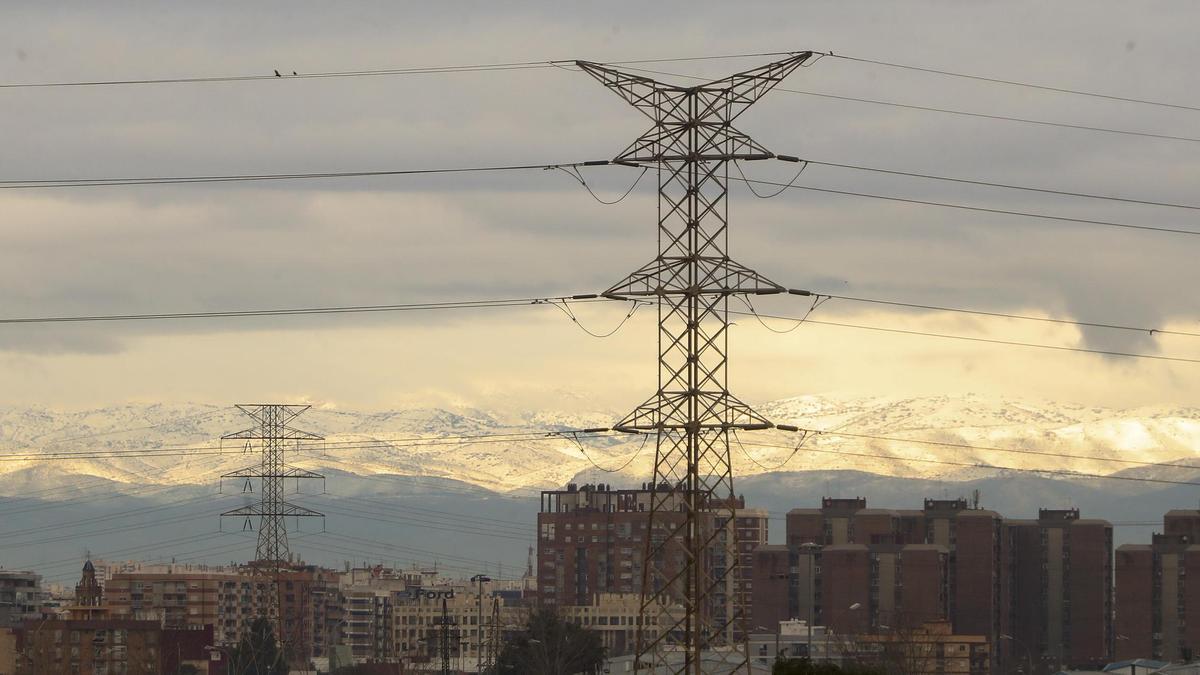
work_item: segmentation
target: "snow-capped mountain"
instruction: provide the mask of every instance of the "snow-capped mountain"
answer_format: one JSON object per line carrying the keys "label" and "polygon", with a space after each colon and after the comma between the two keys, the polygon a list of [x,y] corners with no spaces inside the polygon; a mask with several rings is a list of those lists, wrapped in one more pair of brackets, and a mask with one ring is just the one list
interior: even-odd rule
{"label": "snow-capped mountain", "polygon": [[[1038,401],[1000,399],[969,395],[910,398],[804,396],[763,403],[757,408],[775,422],[830,432],[809,435],[797,450],[798,434],[776,431],[739,433],[731,451],[737,475],[746,477],[775,472],[854,470],[887,476],[961,481],[998,475],[1006,468],[1064,470],[1106,475],[1117,473],[1190,479],[1199,469],[1144,466],[1143,462],[1181,462],[1200,453],[1200,410],[1189,408],[1111,409]],[[417,409],[365,412],[315,407],[295,420],[294,426],[325,436],[324,444],[309,444],[288,457],[295,466],[359,476],[404,475],[456,482],[504,493],[558,487],[572,480],[634,485],[649,476],[654,444],[641,437],[573,439],[563,436],[505,438],[501,435],[609,426],[619,415],[613,411],[569,412],[544,411],[505,413],[475,409]],[[92,477],[112,481],[115,491],[131,485],[213,485],[221,474],[256,463],[257,455],[220,436],[254,425],[252,420],[233,408],[198,404],[125,405],[67,413],[43,408],[0,408],[0,454],[10,455],[0,462],[0,494],[23,494]],[[942,444],[912,443],[905,438]],[[119,456],[134,449],[142,454]]]}

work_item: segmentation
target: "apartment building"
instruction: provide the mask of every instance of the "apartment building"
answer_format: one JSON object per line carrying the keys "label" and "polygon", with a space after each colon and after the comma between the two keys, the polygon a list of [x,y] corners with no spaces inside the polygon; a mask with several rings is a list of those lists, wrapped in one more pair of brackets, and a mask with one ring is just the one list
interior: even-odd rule
{"label": "apartment building", "polygon": [[1200,578],[1200,510],[1172,510],[1164,515],[1164,532],[1153,534],[1151,544],[1127,544],[1117,548],[1115,562],[1116,588],[1116,608],[1115,631],[1119,637],[1115,644],[1116,658],[1120,660],[1140,658],[1188,662],[1200,654],[1200,583],[1188,580]]}
{"label": "apartment building", "polygon": [[[559,608],[588,606],[601,594],[641,594],[647,539],[663,538],[684,516],[678,507],[659,511],[653,524],[649,520],[652,491],[645,484],[639,489],[615,489],[604,484],[570,485],[564,490],[542,492],[538,517],[537,598],[542,607]],[[754,550],[767,543],[767,513],[760,509],[748,509],[739,497],[733,521],[714,510],[704,523],[715,544],[708,559],[713,577],[725,579],[725,586],[713,595],[710,611],[716,624],[726,623],[734,611],[742,611],[748,622],[753,592]],[[668,546],[658,562],[663,578],[672,577],[684,562],[683,550]],[[741,622],[732,622],[733,630],[741,630]],[[737,568],[728,574],[730,564]]]}
{"label": "apartment building", "polygon": [[993,669],[1031,661],[1036,672],[1053,672],[1064,667],[1092,667],[1106,663],[1112,655],[1112,527],[1105,521],[1080,519],[1078,510],[1040,510],[1036,520],[1006,520],[995,512],[976,507],[964,499],[925,499],[920,510],[868,509],[866,498],[823,498],[820,508],[794,509],[787,514],[786,547],[759,547],[754,558],[753,600],[756,625],[775,626],[781,617],[809,620],[843,634],[866,634],[886,626],[905,630],[946,619],[956,635],[981,635],[994,647],[987,652]]}

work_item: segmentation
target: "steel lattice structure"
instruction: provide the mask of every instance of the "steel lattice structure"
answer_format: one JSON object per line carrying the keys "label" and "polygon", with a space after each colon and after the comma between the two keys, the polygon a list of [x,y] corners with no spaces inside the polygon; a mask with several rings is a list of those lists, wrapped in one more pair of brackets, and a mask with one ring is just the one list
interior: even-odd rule
{"label": "steel lattice structure", "polygon": [[323,479],[322,474],[287,466],[285,459],[286,446],[302,440],[324,440],[321,436],[287,426],[289,422],[308,409],[308,405],[254,404],[249,405],[237,405],[238,409],[256,421],[258,425],[245,430],[223,436],[223,440],[246,440],[248,445],[257,440],[261,445],[261,461],[259,466],[245,468],[222,476],[222,478],[258,479],[260,483],[260,498],[258,503],[221,513],[221,517],[243,517],[251,525],[253,516],[259,518],[258,538],[255,560],[259,567],[282,568],[288,564],[290,557],[285,517],[325,517],[321,513],[288,502],[285,497],[285,479]]}
{"label": "steel lattice structure", "polygon": [[[269,590],[260,599],[260,609],[273,624],[284,654],[288,654],[289,646],[297,641],[296,636],[286,634],[280,616],[279,575],[289,567],[290,553],[285,518],[324,517],[322,513],[288,502],[285,497],[285,479],[323,479],[323,475],[286,465],[285,454],[288,447],[302,441],[324,440],[321,436],[289,426],[290,422],[311,406],[304,405],[262,404],[243,404],[236,407],[257,422],[256,426],[221,437],[230,440],[244,440],[249,450],[257,441],[261,447],[260,465],[225,474],[221,477],[242,479],[249,487],[251,479],[258,479],[260,486],[258,502],[222,513],[221,517],[240,517],[245,519],[244,529],[253,529],[253,518],[258,517],[258,535],[253,572]],[[298,621],[296,631],[300,630]]]}
{"label": "steel lattice structure", "polygon": [[728,166],[731,161],[769,159],[776,156],[731,125],[745,110],[813,55],[802,51],[779,61],[696,86],[675,86],[597,63],[579,61],[575,64],[650,118],[654,125],[612,161],[658,169],[658,256],[602,294],[615,299],[655,299],[658,307],[658,391],[615,426],[614,430],[655,435],[657,442],[643,578],[635,671],[700,674],[716,655],[725,661],[723,672],[749,671],[749,656],[745,647],[745,608],[734,600],[740,582],[735,532],[736,506],[728,436],[734,430],[769,429],[773,424],[732,395],[728,388],[728,298],[737,294],[758,295],[783,293],[787,290],[728,256]]}

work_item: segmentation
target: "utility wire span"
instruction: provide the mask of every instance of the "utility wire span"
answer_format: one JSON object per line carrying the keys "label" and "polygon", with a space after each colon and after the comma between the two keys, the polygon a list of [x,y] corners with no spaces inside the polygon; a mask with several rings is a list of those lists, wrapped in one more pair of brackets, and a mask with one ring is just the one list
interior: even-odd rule
{"label": "utility wire span", "polygon": [[[300,308],[145,314],[36,317],[0,319],[0,325],[13,324],[224,318],[411,311],[552,305],[562,311],[562,302],[628,302],[585,293],[567,296],[410,304],[339,306]],[[997,317],[1047,322],[1059,324],[1191,337],[1200,337],[1200,333],[1125,325],[1112,322],[1094,322],[1013,314],[812,292],[801,290],[798,294],[816,296],[815,305],[808,313],[819,307],[823,298]],[[864,329],[1019,346],[1194,363],[1200,359],[1076,348],[987,338],[960,336],[815,320],[807,317],[788,317],[761,313],[748,304],[749,312],[730,311],[731,313],[754,317],[761,322],[765,318],[797,322],[791,329],[779,330],[766,326],[770,330],[783,333],[790,332],[804,322]],[[151,448],[145,452],[175,450],[221,450],[213,447],[194,447],[190,448]],[[624,318],[617,329],[631,318],[632,310]],[[635,310],[641,301],[632,301]],[[592,333],[598,337],[606,334]]]}
{"label": "utility wire span", "polygon": [[[1200,482],[1196,482],[1111,474],[1099,474],[1060,469],[1042,469],[996,465],[993,464],[911,457],[899,457],[884,454],[812,448],[806,447],[807,452],[874,459],[880,459],[903,462],[913,462],[1012,472],[1060,476],[1070,478],[1080,478],[1099,479],[1174,485],[1200,486]],[[841,432],[824,432],[812,429],[797,429],[812,434],[846,435]],[[763,443],[751,443],[755,446],[791,449],[791,446]],[[897,439],[919,444],[925,443],[924,441],[905,439]],[[885,436],[878,440],[888,440]],[[975,446],[962,446],[969,449]]]}
{"label": "utility wire span", "polygon": [[469,309],[541,305],[562,302],[594,302],[607,300],[589,294],[585,296],[557,296],[420,303],[372,305],[358,305],[246,310],[227,310],[192,312],[32,317],[0,318],[0,325],[58,323],[135,321],[228,318],[336,314]]}
{"label": "utility wire span", "polygon": [[1041,213],[975,206],[964,204],[891,196],[864,192],[817,187],[813,186],[783,183],[758,179],[748,179],[730,176],[728,180],[736,180],[751,184],[767,185],[791,189],[859,197],[919,205],[986,213],[1079,224],[1187,235],[1200,235],[1200,231],[1178,228],[1142,225],[1112,221],[1061,216]]}
{"label": "utility wire span", "polygon": [[[815,97],[899,108],[927,112],[931,112],[998,121],[1005,121],[1039,126],[1063,128],[1084,131],[1196,143],[1200,143],[1200,138],[1111,128],[994,114],[983,113],[881,100],[780,87],[776,87],[775,91]],[[627,67],[631,70],[653,74],[707,82],[710,78],[636,67]]]}
{"label": "utility wire span", "polygon": [[589,161],[557,164],[523,164],[421,169],[349,171],[297,173],[206,175],[178,176],[153,176],[109,178],[101,177],[70,179],[0,179],[0,189],[22,189],[159,185],[300,180],[364,177],[397,176],[548,170],[555,170],[588,166],[600,166],[610,164],[608,160]]}
{"label": "utility wire span", "polygon": [[[0,83],[0,89],[111,86],[273,81],[305,79],[345,78],[486,72],[558,68],[570,68],[575,59],[562,60],[545,60],[433,66],[355,70],[282,73],[276,70],[269,74],[253,75],[206,76],[43,82],[19,83]],[[720,60],[785,55],[793,52],[760,52],[750,53],[684,57],[671,57],[607,62],[616,65],[642,64]]]}
{"label": "utility wire span", "polygon": [[1161,107],[1193,111],[1200,111],[1200,107],[1089,91],[1084,90],[1038,84],[1015,80],[969,74],[929,67],[917,66],[866,58],[842,55],[829,52],[823,55],[843,60],[940,75],[958,78],[1021,87],[1066,94]]}
{"label": "utility wire span", "polygon": [[1000,345],[1092,354],[1128,358],[1139,358],[1170,362],[1200,364],[1200,358],[1193,358],[1075,347],[971,336],[939,333],[823,320],[784,316],[754,312],[729,310],[730,314],[790,321],[803,321],[803,323],[916,336],[940,338]]}
{"label": "utility wire span", "polygon": [[[416,448],[449,445],[466,445],[511,442],[539,442],[560,440],[560,434],[570,434],[580,437],[606,437],[616,433],[606,429],[580,429],[576,430],[555,430],[457,436],[416,437],[400,439],[378,439],[302,444],[286,451],[293,452],[316,451],[330,449]],[[239,447],[215,445],[197,445],[121,450],[91,450],[36,452],[24,451],[0,455],[0,461],[66,460],[75,459],[161,456],[178,457],[190,457],[204,455],[239,455],[245,452]]]}
{"label": "utility wire span", "polygon": [[972,315],[1050,323],[1136,332],[1152,335],[1158,334],[1191,337],[1200,337],[1200,333],[1156,328],[1148,328],[1125,325],[1064,319],[1051,317],[1044,317],[952,307],[850,296],[815,292],[811,295],[832,299],[926,310],[968,314]]}
{"label": "utility wire span", "polygon": [[1102,200],[1126,203],[1195,210],[1200,210],[1200,205],[1176,203],[1099,194],[1011,184],[964,178],[867,166],[862,165],[822,161],[804,158],[799,160],[806,166],[815,165],[831,167],[932,180],[1046,194]]}

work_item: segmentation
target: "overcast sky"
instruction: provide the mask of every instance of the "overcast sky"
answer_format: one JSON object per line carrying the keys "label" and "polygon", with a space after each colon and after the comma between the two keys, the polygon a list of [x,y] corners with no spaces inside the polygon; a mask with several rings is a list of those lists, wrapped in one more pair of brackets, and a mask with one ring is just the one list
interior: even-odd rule
{"label": "overcast sky", "polygon": [[[690,2],[649,3],[279,3],[231,4],[7,3],[0,27],[0,83],[333,71],[577,58],[601,61],[809,49],[1200,106],[1200,5],[1188,2]],[[654,256],[655,192],[648,180],[617,206],[600,205],[562,172],[523,172],[250,184],[0,191],[0,315],[12,317],[416,302],[596,292]],[[645,129],[645,119],[586,75],[563,68],[522,71],[173,85],[0,89],[0,179],[370,170],[561,162],[610,158]],[[641,312],[611,340],[589,338],[550,307],[433,314],[0,327],[0,403],[74,408],[138,401],[232,402],[303,398],[354,409],[429,404],[630,407],[649,396],[655,379],[652,312]],[[731,248],[735,258],[787,286],[849,295],[1199,331],[1197,237],[1031,220],[794,190],[763,201],[733,186]],[[1098,133],[937,114],[775,91],[740,118],[739,127],[776,152],[821,160],[1176,202],[1197,202],[1200,143]],[[733,334],[734,391],[749,402],[808,393],[909,395],[972,392],[1107,405],[1200,405],[1200,366],[904,336],[814,324],[780,336],[741,316]],[[1200,114],[953,79],[828,58],[790,76],[789,89],[1200,138]],[[1196,211],[1011,193],[812,166],[800,184],[1200,231]],[[1200,358],[1200,338],[1165,338],[830,302],[812,317],[864,325]],[[767,58],[662,64],[665,71],[718,77]],[[586,172],[601,197],[618,197],[636,174],[606,167]],[[616,324],[622,310],[582,308],[580,318],[599,331]],[[795,166],[747,165],[751,177],[787,180]],[[772,311],[802,314],[807,305],[796,298],[769,303]]]}

